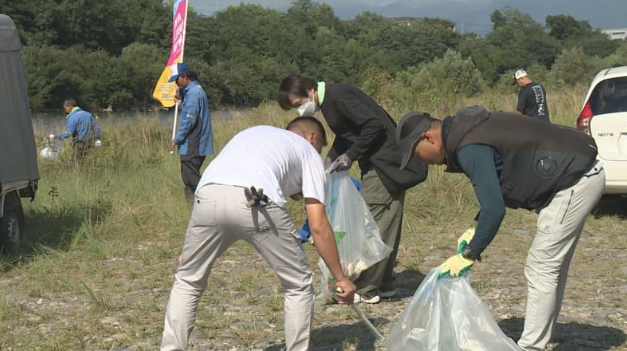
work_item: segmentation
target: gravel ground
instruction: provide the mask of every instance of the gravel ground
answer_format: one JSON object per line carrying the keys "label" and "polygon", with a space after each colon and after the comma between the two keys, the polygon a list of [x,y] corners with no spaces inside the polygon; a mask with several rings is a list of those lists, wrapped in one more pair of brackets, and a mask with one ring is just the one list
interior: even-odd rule
{"label": "gravel ground", "polygon": [[[93,291],[80,286],[76,288],[58,288],[36,293],[23,287],[24,272],[19,269],[4,275],[0,282],[0,319],[5,323],[0,341],[0,351],[30,350],[99,350],[122,351],[157,350],[162,330],[164,311],[175,266],[175,255],[166,250],[162,257],[144,254],[110,259],[96,263],[105,286],[94,284]],[[567,290],[554,339],[547,349],[559,351],[627,350],[627,267],[621,265],[627,258],[624,220],[614,220],[598,223],[603,231],[586,227],[571,267]],[[235,245],[216,264],[198,311],[197,326],[189,349],[208,351],[238,350],[275,351],[284,350],[282,294],[277,279],[255,251],[244,245]],[[471,271],[472,285],[506,334],[516,341],[522,330],[526,296],[526,284],[523,272],[524,257],[533,237],[533,225],[524,225],[514,221],[503,228],[484,256],[484,262],[475,265]],[[374,305],[359,305],[383,335],[387,335],[411,299],[425,273],[449,256],[456,236],[452,234],[442,237],[442,232],[460,233],[462,228],[445,228],[436,232],[424,231],[404,236],[396,268],[398,295]],[[316,303],[311,350],[323,351],[340,350],[382,350],[371,333],[349,307]],[[306,249],[312,263],[318,260],[311,246]]]}
{"label": "gravel ground", "polygon": [[[593,236],[588,232],[583,235],[578,248],[579,252],[572,265],[566,294],[555,334],[548,350],[571,351],[627,350],[627,307],[625,300],[627,289],[627,267],[621,267],[616,272],[614,263],[627,259],[627,251],[608,247],[607,237]],[[472,284],[503,330],[512,339],[517,340],[522,332],[526,299],[526,282],[523,275],[524,249],[516,252],[523,252],[513,257],[508,255],[489,257],[472,270]],[[372,334],[353,312],[347,307],[317,303],[315,309],[315,320],[312,350],[326,351],[339,350],[386,350],[377,344]],[[403,265],[403,259],[409,250],[401,251],[396,269],[398,288],[398,296],[383,300],[377,305],[359,305],[383,335],[387,335],[412,297],[422,279],[430,267],[437,265],[444,256],[434,247],[430,254],[422,259],[423,270],[415,270]],[[268,325],[266,337],[247,346],[240,346],[226,331],[214,339],[209,339],[202,333],[196,333],[193,350],[259,350],[276,351],[284,349],[279,312],[279,320]],[[517,243],[512,238],[523,241],[526,249],[532,238],[532,230],[518,230],[514,235],[499,237],[493,245],[513,246]],[[250,308],[244,306],[241,310],[234,311],[238,319],[245,320]],[[599,274],[599,269],[613,269]]]}

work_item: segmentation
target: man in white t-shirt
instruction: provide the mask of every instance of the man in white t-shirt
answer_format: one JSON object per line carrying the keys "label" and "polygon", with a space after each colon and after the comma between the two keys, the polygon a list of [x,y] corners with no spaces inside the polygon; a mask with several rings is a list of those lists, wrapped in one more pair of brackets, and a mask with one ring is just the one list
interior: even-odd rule
{"label": "man in white t-shirt", "polygon": [[237,240],[246,240],[262,255],[278,275],[285,293],[284,329],[288,351],[308,350],[313,313],[314,295],[311,270],[286,206],[286,197],[302,194],[315,246],[337,281],[339,303],[351,304],[356,287],[342,272],[332,229],[326,215],[324,203],[326,178],[320,153],[327,140],[323,125],[313,117],[298,117],[288,124],[287,130],[269,126],[258,126],[247,129],[234,136],[206,169],[196,191],[193,210],[185,237],[181,263],[176,273],[167,308],[161,351],[185,350],[194,325],[198,301],[206,287],[212,266],[218,257]]}

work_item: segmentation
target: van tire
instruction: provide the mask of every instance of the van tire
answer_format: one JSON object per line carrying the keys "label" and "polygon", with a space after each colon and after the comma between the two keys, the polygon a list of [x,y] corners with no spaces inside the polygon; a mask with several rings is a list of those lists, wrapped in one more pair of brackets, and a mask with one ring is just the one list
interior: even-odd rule
{"label": "van tire", "polygon": [[4,209],[2,218],[0,218],[0,248],[5,251],[12,252],[17,252],[21,245],[23,237],[25,225],[24,224],[24,216],[20,198],[17,191],[13,191],[13,192],[6,194],[4,202]]}

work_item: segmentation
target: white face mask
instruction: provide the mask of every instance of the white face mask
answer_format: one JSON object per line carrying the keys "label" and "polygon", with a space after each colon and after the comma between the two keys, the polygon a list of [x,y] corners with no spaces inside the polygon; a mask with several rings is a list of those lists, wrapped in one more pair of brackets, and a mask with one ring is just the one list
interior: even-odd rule
{"label": "white face mask", "polygon": [[313,116],[313,115],[316,110],[316,103],[312,100],[311,100],[304,104],[303,104],[297,108],[297,110],[300,116]]}

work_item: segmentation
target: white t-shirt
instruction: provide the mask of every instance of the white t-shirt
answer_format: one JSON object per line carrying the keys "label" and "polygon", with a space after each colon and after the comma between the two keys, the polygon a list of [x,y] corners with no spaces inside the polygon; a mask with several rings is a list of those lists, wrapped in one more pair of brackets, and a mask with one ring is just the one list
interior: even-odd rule
{"label": "white t-shirt", "polygon": [[324,204],[325,198],[325,188],[326,178],[322,158],[312,145],[301,136],[286,130],[270,126],[257,126],[243,130],[232,138],[205,170],[197,188],[210,183],[248,187],[263,188],[264,193],[271,200],[279,206],[284,206],[286,202],[285,197],[301,193],[306,198],[314,198]]}

